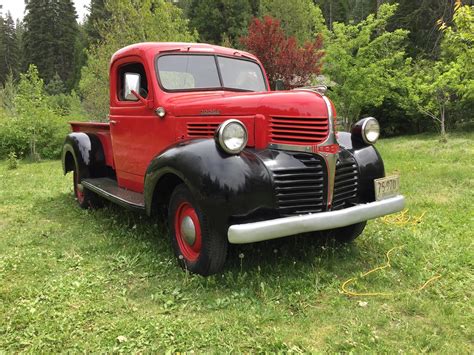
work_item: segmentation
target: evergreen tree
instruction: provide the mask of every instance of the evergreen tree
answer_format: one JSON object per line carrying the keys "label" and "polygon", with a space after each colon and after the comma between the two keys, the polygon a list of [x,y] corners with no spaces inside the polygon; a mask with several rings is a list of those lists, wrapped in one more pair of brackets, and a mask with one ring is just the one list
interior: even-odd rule
{"label": "evergreen tree", "polygon": [[57,72],[66,85],[69,90],[73,87],[76,79],[75,74],[75,57],[77,53],[74,49],[76,45],[78,30],[76,19],[77,15],[72,0],[29,0],[26,4],[26,14],[24,20],[24,31],[23,40],[25,63],[27,65],[32,64],[36,65],[42,78],[48,83]]}
{"label": "evergreen tree", "polygon": [[247,27],[254,14],[256,4],[255,0],[192,0],[189,9],[190,23],[193,28],[197,30],[200,35],[200,40],[208,43],[220,44],[225,37],[235,46],[238,46],[238,38],[245,34]]}
{"label": "evergreen tree", "polygon": [[0,83],[3,84],[10,72],[15,80],[17,78],[19,70],[19,58],[18,41],[17,39],[15,25],[10,12],[8,12],[5,18],[0,18],[0,25],[1,29],[0,38]]}
{"label": "evergreen tree", "polygon": [[103,38],[100,32],[100,24],[106,22],[110,19],[111,15],[110,11],[106,7],[105,0],[91,0],[89,8],[89,14],[84,24],[84,30],[87,35],[87,39],[90,44],[100,42]]}

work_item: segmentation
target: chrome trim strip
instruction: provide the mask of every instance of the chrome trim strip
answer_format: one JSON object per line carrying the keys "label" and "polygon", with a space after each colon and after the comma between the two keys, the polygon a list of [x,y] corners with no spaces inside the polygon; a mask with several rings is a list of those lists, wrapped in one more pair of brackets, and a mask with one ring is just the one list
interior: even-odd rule
{"label": "chrome trim strip", "polygon": [[[331,207],[333,198],[334,190],[336,167],[338,157],[338,153],[318,153],[323,156],[326,161],[327,168],[328,174],[328,190],[327,203],[328,207]],[[334,123],[334,115],[330,101],[325,95],[321,95],[326,105],[328,113],[328,118],[329,130],[327,138],[324,142],[318,146],[325,146],[337,144]]]}
{"label": "chrome trim strip", "polygon": [[244,224],[233,225],[228,228],[228,239],[230,243],[237,244],[249,243],[278,238],[303,233],[331,229],[342,227],[380,217],[389,214],[401,211],[405,205],[405,199],[403,195],[399,195],[394,197],[365,204],[358,205],[341,210],[324,212],[298,216],[287,217],[276,219]]}
{"label": "chrome trim strip", "polygon": [[311,153],[312,151],[312,146],[306,145],[296,145],[286,144],[274,143],[270,143],[268,146],[269,148],[274,149],[280,150],[295,151],[307,152]]}

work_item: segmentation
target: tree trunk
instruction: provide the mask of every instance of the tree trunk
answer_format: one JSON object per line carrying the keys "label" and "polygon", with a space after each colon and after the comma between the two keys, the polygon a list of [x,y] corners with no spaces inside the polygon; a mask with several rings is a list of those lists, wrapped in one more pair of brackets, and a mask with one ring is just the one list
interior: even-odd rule
{"label": "tree trunk", "polygon": [[441,135],[441,139],[444,143],[445,142],[447,141],[445,123],[445,105],[441,104],[440,107],[440,117]]}

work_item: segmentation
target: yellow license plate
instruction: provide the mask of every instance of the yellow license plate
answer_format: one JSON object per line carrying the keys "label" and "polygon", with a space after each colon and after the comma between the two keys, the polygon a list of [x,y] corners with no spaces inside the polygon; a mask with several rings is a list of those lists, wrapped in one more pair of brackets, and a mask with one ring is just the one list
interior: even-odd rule
{"label": "yellow license plate", "polygon": [[377,179],[374,180],[375,194],[376,200],[382,200],[391,197],[393,197],[399,194],[400,186],[400,176],[396,175],[386,177]]}

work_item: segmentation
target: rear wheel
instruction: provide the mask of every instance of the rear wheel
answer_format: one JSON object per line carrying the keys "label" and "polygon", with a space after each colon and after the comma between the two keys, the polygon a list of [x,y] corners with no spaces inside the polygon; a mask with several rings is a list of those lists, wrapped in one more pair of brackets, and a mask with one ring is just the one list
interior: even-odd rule
{"label": "rear wheel", "polygon": [[82,180],[79,168],[76,165],[73,171],[73,180],[74,192],[76,200],[81,208],[85,209],[90,208],[97,208],[101,206],[102,202],[98,196],[90,190],[85,189],[81,183]]}
{"label": "rear wheel", "polygon": [[209,275],[219,272],[222,268],[225,262],[227,254],[227,239],[223,236],[213,231],[206,217],[199,206],[194,199],[190,191],[185,184],[181,184],[174,189],[170,200],[168,218],[171,242],[180,266],[194,273],[205,275]]}

